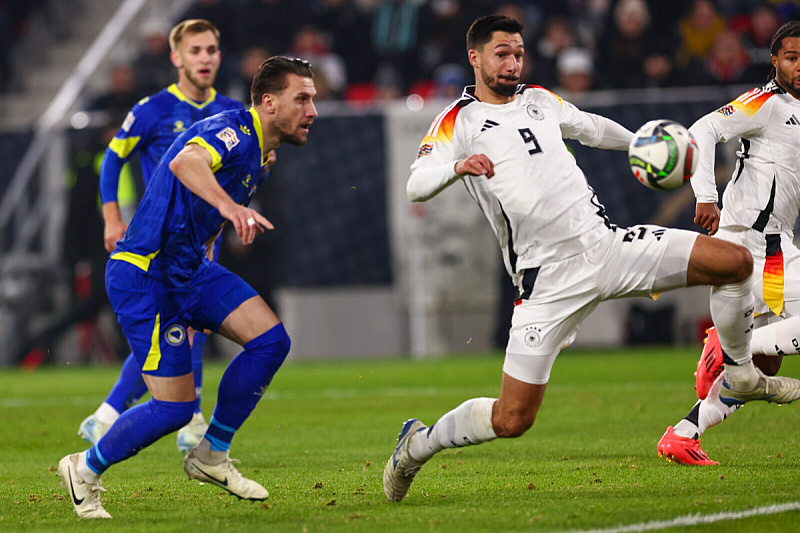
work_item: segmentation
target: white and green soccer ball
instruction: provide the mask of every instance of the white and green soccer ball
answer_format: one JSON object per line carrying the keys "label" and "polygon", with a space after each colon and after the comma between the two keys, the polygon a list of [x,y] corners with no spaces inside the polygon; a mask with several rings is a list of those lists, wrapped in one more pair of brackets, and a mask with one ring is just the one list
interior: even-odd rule
{"label": "white and green soccer ball", "polygon": [[679,188],[689,181],[697,166],[697,144],[691,134],[682,124],[669,120],[660,119],[647,122],[637,130],[629,146],[628,154],[630,167],[637,180],[649,188],[659,190],[673,190]]}

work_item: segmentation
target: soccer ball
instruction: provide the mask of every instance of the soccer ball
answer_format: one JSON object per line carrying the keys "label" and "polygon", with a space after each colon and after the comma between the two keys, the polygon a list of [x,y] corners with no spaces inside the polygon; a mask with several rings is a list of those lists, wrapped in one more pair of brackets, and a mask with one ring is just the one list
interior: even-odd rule
{"label": "soccer ball", "polygon": [[647,187],[658,190],[670,190],[677,189],[687,183],[697,167],[697,144],[690,132],[683,126],[675,121],[663,120],[651,120],[638,129],[629,146],[629,163],[634,176]]}

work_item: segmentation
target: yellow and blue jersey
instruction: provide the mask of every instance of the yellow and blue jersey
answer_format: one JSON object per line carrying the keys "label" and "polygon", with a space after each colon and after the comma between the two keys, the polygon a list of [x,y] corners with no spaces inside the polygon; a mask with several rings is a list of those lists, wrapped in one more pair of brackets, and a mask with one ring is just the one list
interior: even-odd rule
{"label": "yellow and blue jersey", "polygon": [[159,161],[176,138],[197,122],[223,111],[244,109],[241,103],[218,93],[212,88],[209,98],[203,102],[197,102],[187,97],[181,92],[175,83],[161,91],[138,102],[128,114],[120,128],[106,150],[100,174],[100,190],[102,202],[117,201],[117,186],[121,167],[138,151],[141,156],[141,167],[144,184],[146,189]]}
{"label": "yellow and blue jersey", "polygon": [[169,164],[187,144],[197,144],[209,152],[212,158],[212,171],[220,185],[235,202],[246,206],[265,178],[267,167],[263,152],[263,144],[261,124],[257,112],[252,108],[248,110],[227,111],[196,123],[178,137],[170,147],[153,173],[144,195],[123,239],[119,241],[111,259],[126,261],[146,272],[148,276],[174,286],[189,286],[193,276],[206,264],[204,244],[221,229],[226,221],[216,209],[185,187],[170,170]]}

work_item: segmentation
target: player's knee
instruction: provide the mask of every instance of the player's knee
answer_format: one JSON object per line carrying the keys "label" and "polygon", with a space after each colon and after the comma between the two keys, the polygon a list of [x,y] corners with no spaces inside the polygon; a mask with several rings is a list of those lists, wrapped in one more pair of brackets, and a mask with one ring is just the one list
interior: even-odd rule
{"label": "player's knee", "polygon": [[169,432],[179,429],[190,422],[195,411],[196,401],[178,402],[164,401],[152,399],[152,414],[160,420],[165,429],[169,428]]}
{"label": "player's knee", "polygon": [[498,437],[505,438],[514,438],[522,436],[533,424],[535,420],[535,414],[531,413],[523,413],[514,413],[499,417],[494,423],[494,430]]}
{"label": "player's knee", "polygon": [[266,332],[245,344],[244,349],[250,354],[255,357],[269,361],[273,365],[280,366],[288,355],[291,347],[291,340],[282,323],[278,324]]}
{"label": "player's knee", "polygon": [[735,279],[734,283],[738,283],[744,281],[752,274],[753,268],[753,259],[751,254],[745,247],[737,246],[734,250],[736,260],[731,263],[736,266],[734,274]]}

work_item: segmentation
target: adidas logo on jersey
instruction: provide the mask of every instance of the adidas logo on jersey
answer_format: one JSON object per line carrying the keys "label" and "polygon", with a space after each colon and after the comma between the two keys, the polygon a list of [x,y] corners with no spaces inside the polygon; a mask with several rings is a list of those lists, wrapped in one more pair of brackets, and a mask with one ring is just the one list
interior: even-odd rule
{"label": "adidas logo on jersey", "polygon": [[800,125],[800,121],[793,113],[790,118],[786,122],[787,125],[793,125],[797,126]]}
{"label": "adidas logo on jersey", "polygon": [[487,119],[484,124],[481,130],[479,131],[483,132],[494,127],[499,125],[499,123]]}

